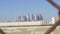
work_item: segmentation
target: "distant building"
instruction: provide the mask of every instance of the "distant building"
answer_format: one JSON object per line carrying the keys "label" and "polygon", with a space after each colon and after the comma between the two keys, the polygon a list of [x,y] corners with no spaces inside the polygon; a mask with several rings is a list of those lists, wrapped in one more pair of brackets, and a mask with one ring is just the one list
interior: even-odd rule
{"label": "distant building", "polygon": [[27,17],[26,16],[22,16],[22,21],[27,21]]}
{"label": "distant building", "polygon": [[31,21],[35,21],[35,17],[32,13],[30,20],[31,18]]}
{"label": "distant building", "polygon": [[41,14],[37,14],[36,17],[36,21],[44,20],[43,19]]}
{"label": "distant building", "polygon": [[53,24],[60,19],[58,18],[60,17],[56,16],[54,18],[53,16],[51,20]]}
{"label": "distant building", "polygon": [[31,21],[30,13],[28,13],[27,20],[27,21]]}
{"label": "distant building", "polygon": [[28,16],[23,16],[21,17],[20,15],[16,21],[22,22],[23,21],[38,21],[43,20],[42,15],[40,14],[35,15],[35,16],[32,14],[28,13]]}
{"label": "distant building", "polygon": [[52,25],[51,20],[42,20],[42,23],[40,24],[45,25]]}
{"label": "distant building", "polygon": [[16,20],[16,21],[21,22],[21,16],[19,16]]}
{"label": "distant building", "polygon": [[[32,21],[32,22],[31,21],[25,22],[27,19],[26,19],[26,16],[24,16],[22,17],[23,20],[21,20],[21,22],[18,20],[17,22],[0,22],[0,26],[19,26],[19,25],[22,25],[23,26],[24,25],[25,26],[25,25],[29,25],[30,26],[30,25],[51,25],[51,24],[54,24],[59,18],[58,17],[54,17],[51,19],[49,20]],[[20,16],[19,16],[19,19],[20,19]],[[25,21],[23,22],[23,21]],[[8,24],[6,25],[6,24]],[[19,22],[18,21],[19,21]]]}

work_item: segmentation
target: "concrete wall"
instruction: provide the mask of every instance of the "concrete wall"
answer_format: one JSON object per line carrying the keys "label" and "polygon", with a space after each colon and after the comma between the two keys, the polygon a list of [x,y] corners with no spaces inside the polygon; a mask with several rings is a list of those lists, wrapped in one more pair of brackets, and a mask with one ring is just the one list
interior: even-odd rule
{"label": "concrete wall", "polygon": [[0,26],[18,26],[29,25],[41,25],[42,21],[33,21],[31,22],[0,22]]}

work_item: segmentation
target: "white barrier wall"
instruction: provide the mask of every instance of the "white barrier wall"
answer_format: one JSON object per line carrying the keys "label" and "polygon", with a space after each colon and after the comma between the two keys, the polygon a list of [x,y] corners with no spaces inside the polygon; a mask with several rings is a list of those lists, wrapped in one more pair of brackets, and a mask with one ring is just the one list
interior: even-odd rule
{"label": "white barrier wall", "polygon": [[42,21],[34,21],[30,22],[0,22],[0,26],[17,26],[28,25],[41,25],[42,23]]}

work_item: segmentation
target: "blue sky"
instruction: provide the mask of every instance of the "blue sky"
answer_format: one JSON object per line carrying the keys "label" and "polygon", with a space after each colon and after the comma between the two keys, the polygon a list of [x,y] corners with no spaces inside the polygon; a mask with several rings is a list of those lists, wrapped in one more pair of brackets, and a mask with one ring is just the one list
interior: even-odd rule
{"label": "blue sky", "polygon": [[[57,16],[57,11],[59,11],[45,0],[0,0],[0,21],[13,20],[17,19],[18,16],[23,16],[28,14],[29,13],[36,15],[37,13],[41,13],[44,19],[49,19],[53,17],[53,16]],[[60,0],[56,1],[58,0],[55,0],[56,3],[60,5],[59,1],[60,3]]]}

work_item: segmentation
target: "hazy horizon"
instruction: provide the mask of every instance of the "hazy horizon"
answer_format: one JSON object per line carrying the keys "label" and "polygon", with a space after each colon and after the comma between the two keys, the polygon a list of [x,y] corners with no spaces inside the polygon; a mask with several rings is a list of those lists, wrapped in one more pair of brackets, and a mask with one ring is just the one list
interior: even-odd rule
{"label": "hazy horizon", "polygon": [[[25,16],[23,15],[27,16],[28,12],[29,13],[36,15],[37,13],[41,13],[41,15],[42,15],[44,19],[49,19],[53,17],[53,16],[57,16],[58,14],[57,15],[58,11],[58,10],[45,0],[0,0],[0,21],[8,21],[6,20],[10,21],[8,20],[14,20],[18,18],[18,16]],[[60,4],[60,2],[59,4],[60,0],[55,0],[55,1],[59,6]]]}

